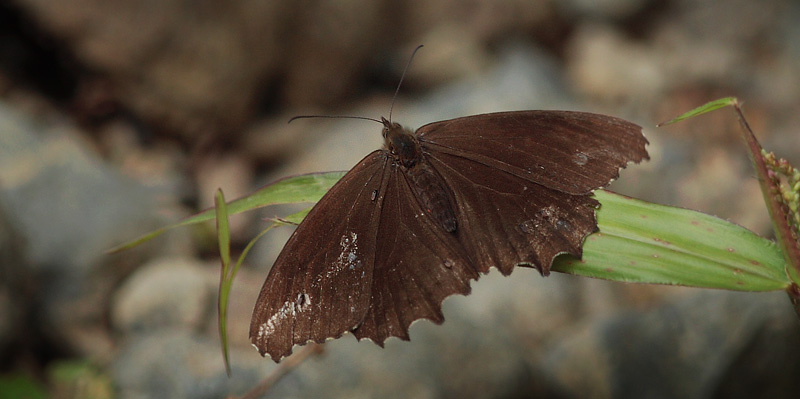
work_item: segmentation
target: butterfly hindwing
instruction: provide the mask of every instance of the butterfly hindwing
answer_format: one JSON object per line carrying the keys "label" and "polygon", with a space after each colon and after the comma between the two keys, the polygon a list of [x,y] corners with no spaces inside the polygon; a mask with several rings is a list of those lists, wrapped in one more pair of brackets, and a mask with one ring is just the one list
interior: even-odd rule
{"label": "butterfly hindwing", "polygon": [[377,249],[371,289],[371,303],[363,324],[353,331],[357,339],[368,338],[380,345],[391,335],[408,340],[408,328],[413,321],[424,318],[442,323],[441,303],[447,297],[454,294],[467,295],[470,291],[470,280],[477,279],[479,275],[463,248],[453,234],[447,232],[429,215],[423,210],[410,185],[410,181],[396,165],[390,177],[382,210],[378,238],[379,245]]}
{"label": "butterfly hindwing", "polygon": [[481,163],[451,155],[433,152],[428,158],[449,186],[453,194],[453,205],[458,216],[459,227],[455,235],[479,269],[486,274],[493,265],[505,275],[510,274],[515,265],[521,263],[535,267],[544,275],[548,273],[553,258],[561,252],[581,256],[581,245],[585,236],[596,230],[595,209],[599,203],[588,195],[574,195],[554,190],[518,177],[509,173],[498,171]]}

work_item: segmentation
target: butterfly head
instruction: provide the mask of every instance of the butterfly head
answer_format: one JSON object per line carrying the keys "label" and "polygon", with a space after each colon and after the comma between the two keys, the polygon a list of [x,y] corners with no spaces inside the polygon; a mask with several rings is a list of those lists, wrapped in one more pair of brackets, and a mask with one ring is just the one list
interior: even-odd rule
{"label": "butterfly head", "polygon": [[419,160],[421,156],[421,150],[418,142],[413,132],[402,127],[400,124],[392,122],[382,117],[381,121],[384,127],[382,132],[385,142],[385,148],[400,161],[403,166],[409,168],[415,165]]}

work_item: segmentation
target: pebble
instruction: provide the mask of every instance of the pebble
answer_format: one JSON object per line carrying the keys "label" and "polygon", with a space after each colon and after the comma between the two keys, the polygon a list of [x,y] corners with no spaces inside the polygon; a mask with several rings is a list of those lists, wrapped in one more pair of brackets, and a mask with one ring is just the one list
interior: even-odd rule
{"label": "pebble", "polygon": [[212,301],[216,289],[206,277],[204,266],[197,261],[189,258],[159,258],[151,261],[135,271],[114,294],[111,310],[111,319],[115,328],[125,333],[130,333],[171,328],[198,329],[209,316],[210,310],[215,308]]}
{"label": "pebble", "polygon": [[[800,361],[788,359],[777,351],[752,352],[749,347],[772,347],[797,352],[796,340],[800,335],[797,330],[795,316],[783,293],[764,294],[696,290],[694,294],[650,310],[625,312],[611,317],[591,320],[586,324],[562,331],[562,338],[540,361],[543,377],[557,385],[556,390],[568,396],[583,396],[590,391],[595,398],[630,398],[657,397],[706,398],[712,392],[732,392],[728,387],[737,386],[742,390],[735,394],[760,397],[762,387],[770,390],[772,397],[790,398],[800,385],[795,377],[800,370]],[[751,385],[736,382],[741,378],[762,382]],[[756,364],[766,365],[762,367],[752,367]],[[775,383],[777,389],[769,389]]]}

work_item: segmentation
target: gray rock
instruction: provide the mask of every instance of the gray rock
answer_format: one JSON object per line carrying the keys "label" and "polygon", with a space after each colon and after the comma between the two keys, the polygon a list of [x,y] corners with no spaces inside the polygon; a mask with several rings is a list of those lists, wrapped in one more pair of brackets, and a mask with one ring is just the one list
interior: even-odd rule
{"label": "gray rock", "polygon": [[193,329],[200,328],[212,309],[212,298],[215,288],[207,278],[202,266],[197,261],[181,258],[164,258],[152,261],[135,271],[116,292],[111,311],[111,318],[115,327],[127,333],[155,330],[163,328],[178,327]]}
{"label": "gray rock", "polygon": [[[167,398],[177,399],[188,398],[196,399],[225,397],[230,394],[241,394],[257,383],[260,378],[266,374],[266,366],[252,364],[242,367],[235,362],[232,366],[232,377],[228,379],[221,358],[218,339],[191,332],[187,329],[161,329],[137,336],[125,343],[111,366],[111,372],[121,399]],[[233,359],[242,358],[234,351]]]}
{"label": "gray rock", "polygon": [[428,95],[404,107],[395,106],[395,119],[402,124],[416,128],[429,122],[476,114],[493,112],[536,109],[565,109],[570,107],[572,101],[558,63],[551,55],[534,46],[519,42],[508,42],[499,51],[495,65],[486,74],[467,79],[442,87]]}
{"label": "gray rock", "polygon": [[6,209],[0,204],[0,314],[4,315],[0,319],[0,358],[9,359],[9,354],[13,351],[17,341],[23,333],[24,329],[28,327],[26,323],[26,315],[32,306],[31,295],[31,271],[29,265],[25,263],[24,252],[24,242],[9,222],[6,216]]}
{"label": "gray rock", "polygon": [[[794,353],[798,352],[796,320],[785,293],[765,294],[704,291],[680,301],[668,304],[649,312],[633,312],[591,322],[587,325],[562,332],[564,339],[544,357],[541,364],[547,378],[568,396],[602,398],[709,398],[720,392],[731,392],[730,383],[737,384],[739,397],[760,396],[764,387],[781,387],[769,391],[774,397],[795,397],[799,384],[796,379],[800,361],[783,357],[784,363],[769,363],[767,352],[757,353],[748,348],[772,346],[783,349],[771,352]],[[749,377],[750,385],[724,376],[728,375],[744,376],[755,371],[760,378]],[[742,353],[749,353],[751,364],[742,364]],[[787,334],[788,330],[773,326],[793,325],[793,334]],[[754,364],[763,364],[763,369],[754,368]],[[783,385],[775,385],[774,381],[781,381]]]}
{"label": "gray rock", "polygon": [[652,0],[569,0],[565,1],[559,1],[554,4],[567,15],[591,19],[596,19],[600,18],[605,19],[621,20],[634,15],[642,10],[653,2]]}
{"label": "gray rock", "polygon": [[626,36],[614,26],[599,24],[584,24],[572,35],[567,46],[568,69],[570,80],[576,90],[588,97],[601,99],[607,102],[635,102],[651,98],[653,94],[662,91],[666,83],[666,68],[659,54],[651,48]]}
{"label": "gray rock", "polygon": [[74,126],[65,120],[41,115],[36,121],[0,102],[0,202],[8,224],[23,244],[16,246],[22,261],[13,264],[2,264],[2,268],[27,267],[35,292],[30,292],[31,300],[38,305],[29,316],[66,350],[91,350],[92,342],[79,343],[79,324],[96,322],[105,312],[106,297],[116,281],[129,270],[124,266],[137,259],[141,252],[130,251],[123,257],[110,257],[104,251],[164,222],[156,213],[156,193],[169,199],[169,193],[159,193],[144,187],[102,164],[100,160],[86,149]]}
{"label": "gray rock", "polygon": [[106,256],[104,252],[113,245],[129,238],[132,229],[155,227],[160,220],[152,216],[155,205],[153,193],[108,168],[84,148],[72,125],[65,120],[45,121],[33,121],[0,102],[0,180],[4,181],[0,193],[4,206],[13,211],[8,213],[9,220],[27,241],[26,255],[41,273],[85,273]]}
{"label": "gray rock", "polygon": [[237,1],[218,3],[187,9],[178,1],[162,1],[149,5],[136,1],[123,0],[112,3],[94,0],[59,2],[24,0],[18,4],[50,33],[59,38],[82,65],[99,72],[115,83],[112,91],[117,99],[143,119],[168,125],[169,129],[192,136],[220,131],[230,132],[239,129],[251,115],[261,81],[276,75],[285,55],[283,34],[298,22],[289,16],[292,2],[282,1],[257,2]]}

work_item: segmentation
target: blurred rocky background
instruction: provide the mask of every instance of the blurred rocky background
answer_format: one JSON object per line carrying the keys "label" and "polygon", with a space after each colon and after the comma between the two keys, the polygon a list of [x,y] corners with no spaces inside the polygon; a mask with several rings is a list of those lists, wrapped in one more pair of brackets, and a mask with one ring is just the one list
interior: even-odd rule
{"label": "blurred rocky background", "polygon": [[[800,3],[789,0],[541,0],[279,0],[187,1],[7,0],[0,3],[0,397],[217,398],[242,394],[277,367],[250,347],[246,334],[255,297],[290,229],[271,231],[248,259],[235,284],[231,305],[232,377],[225,374],[216,327],[215,299],[219,275],[213,225],[178,230],[131,251],[108,256],[108,248],[211,205],[215,188],[222,187],[228,198],[239,197],[284,175],[348,169],[381,143],[378,124],[354,120],[286,120],[298,114],[387,116],[398,80],[413,48],[422,43],[394,106],[393,119],[408,126],[483,112],[531,109],[572,109],[617,115],[645,126],[652,161],[626,170],[611,189],[651,201],[696,209],[734,221],[766,236],[772,236],[767,214],[744,151],[733,111],[724,110],[659,130],[652,126],[710,100],[733,94],[745,102],[745,113],[765,147],[800,165]],[[800,387],[800,327],[784,293],[751,294],[622,284],[558,275],[543,279],[534,270],[517,270],[511,279],[494,272],[473,284],[473,295],[445,300],[445,324],[415,323],[409,343],[391,339],[385,349],[347,337],[326,344],[324,354],[309,359],[268,392],[268,397],[473,397],[766,398],[797,397]],[[232,219],[235,245],[239,249],[267,224],[262,218],[285,214],[286,209],[271,208]]]}

